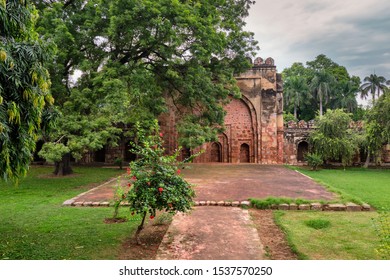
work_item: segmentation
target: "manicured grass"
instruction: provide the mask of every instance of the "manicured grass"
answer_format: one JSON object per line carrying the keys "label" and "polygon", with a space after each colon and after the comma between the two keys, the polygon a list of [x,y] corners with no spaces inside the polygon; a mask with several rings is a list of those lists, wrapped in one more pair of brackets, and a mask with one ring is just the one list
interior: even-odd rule
{"label": "manicured grass", "polygon": [[301,168],[297,168],[298,171],[312,178],[318,182],[327,186],[332,190],[340,193],[345,200],[353,200],[359,202],[364,202],[369,204],[379,210],[383,210],[390,211],[390,169],[376,169],[350,168],[345,170],[323,169],[319,171],[312,171]]}
{"label": "manicured grass", "polygon": [[[379,223],[379,215],[375,212],[327,212],[293,211],[281,212],[277,211],[275,215],[276,221],[285,231],[292,248],[303,259],[380,259],[384,256],[377,253],[378,249],[383,245],[375,229]],[[351,201],[369,204],[378,210],[390,211],[390,170],[378,169],[349,168],[345,170],[339,169],[323,169],[319,171],[311,171],[305,168],[289,167],[295,169],[327,187],[331,190],[340,194],[344,202]]]}
{"label": "manicured grass", "polygon": [[[284,212],[276,212],[275,216],[278,224],[287,232],[288,239],[296,253],[303,259],[328,260],[370,260],[381,259],[381,256],[376,251],[380,245],[378,236],[376,234],[373,220],[379,216],[376,212],[333,212],[288,211]],[[312,228],[313,224],[317,226],[321,224],[327,226],[319,226],[319,228]]]}
{"label": "manicured grass", "polygon": [[[33,167],[26,178],[16,187],[9,183],[0,182],[0,259],[116,259],[121,242],[129,236],[137,225],[138,221],[134,221],[118,224],[107,224],[103,222],[104,218],[111,217],[113,213],[113,208],[62,207],[62,203],[66,200],[99,184],[108,179],[123,173],[116,169],[90,168],[75,168],[75,176],[60,178],[49,178],[53,168],[47,167]],[[120,216],[130,216],[127,209],[120,209]]]}

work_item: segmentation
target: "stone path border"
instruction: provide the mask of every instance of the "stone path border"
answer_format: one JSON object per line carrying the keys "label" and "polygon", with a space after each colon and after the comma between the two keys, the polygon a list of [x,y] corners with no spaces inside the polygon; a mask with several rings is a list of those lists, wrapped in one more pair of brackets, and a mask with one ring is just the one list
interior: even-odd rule
{"label": "stone path border", "polygon": [[80,201],[75,201],[79,198],[86,194],[93,192],[98,189],[106,185],[108,185],[115,181],[117,181],[117,178],[114,178],[104,183],[103,184],[91,189],[76,196],[71,199],[65,201],[62,205],[65,206],[110,206],[110,202],[105,202],[107,201],[102,202],[98,202]]}
{"label": "stone path border", "polygon": [[[370,205],[366,204],[359,205],[351,202],[343,204],[341,203],[328,204],[314,203],[306,204],[302,204],[298,205],[293,203],[291,204],[282,204],[272,205],[267,209],[278,210],[295,210],[330,211],[346,211],[351,212],[368,211],[372,211],[374,210]],[[235,207],[239,207],[248,208],[252,206],[250,201],[224,201],[195,201],[194,204],[196,206],[214,206]],[[105,201],[101,202],[84,201],[80,201],[74,202],[78,197],[86,193],[93,191],[94,189],[90,190],[90,191],[83,193],[76,197],[72,199],[68,200],[63,203],[63,206],[86,207],[106,207],[113,206],[113,202],[109,202]],[[122,202],[120,206],[129,206],[129,202]],[[112,181],[106,182],[108,183]]]}
{"label": "stone path border", "polygon": [[[351,212],[366,211],[370,211],[374,210],[370,205],[366,204],[359,205],[351,202],[343,204],[339,203],[329,204],[314,203],[306,204],[302,204],[298,205],[293,203],[291,204],[284,204],[272,205],[267,209],[278,210],[303,210],[326,211],[346,211]],[[219,202],[213,201],[196,201],[194,206],[221,206],[244,207],[253,207],[249,201],[217,201]]]}

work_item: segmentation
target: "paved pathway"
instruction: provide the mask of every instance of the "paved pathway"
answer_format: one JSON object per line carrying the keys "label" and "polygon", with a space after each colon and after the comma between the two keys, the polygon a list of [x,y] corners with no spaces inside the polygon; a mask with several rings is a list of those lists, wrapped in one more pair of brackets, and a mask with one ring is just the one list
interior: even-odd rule
{"label": "paved pathway", "polygon": [[[329,192],[323,187],[307,177],[295,171],[286,168],[282,166],[273,166],[254,164],[193,164],[183,170],[182,175],[191,183],[195,185],[196,201],[244,201],[250,198],[283,197],[297,198],[319,200],[332,200],[336,198],[334,194]],[[115,179],[109,182],[67,201],[68,205],[76,203],[91,202],[108,202],[112,201],[117,181]],[[121,185],[126,185],[126,181],[122,181]]]}
{"label": "paved pathway", "polygon": [[204,207],[197,207],[189,214],[179,214],[175,216],[159,248],[156,259],[163,260],[252,260],[263,259],[264,254],[262,246],[256,230],[250,218],[248,211],[235,207],[224,207],[206,206]]}
{"label": "paved pathway", "polygon": [[297,172],[282,166],[277,166],[253,164],[194,164],[183,171],[183,174],[188,181],[196,185],[195,190],[197,195],[196,200],[211,200],[215,201],[224,200],[235,200],[242,201],[251,198],[281,197],[298,198],[317,200],[331,200],[336,198],[334,194],[329,192],[322,186],[315,182],[311,179]]}
{"label": "paved pathway", "polygon": [[[190,214],[179,214],[175,216],[164,238],[157,255],[157,259],[180,260],[190,259],[195,260],[255,260],[264,258],[264,252],[255,228],[247,211],[237,207],[196,206]],[[213,201],[227,200],[242,201],[251,198],[264,198],[269,196],[314,199],[334,199],[335,195],[327,191],[323,187],[301,174],[281,166],[269,166],[254,164],[195,164],[183,170],[182,175],[190,182],[196,185],[196,200]],[[115,179],[67,201],[64,205],[89,206],[108,206],[108,202],[112,201],[117,181]],[[126,181],[122,181],[120,185],[126,185]]]}

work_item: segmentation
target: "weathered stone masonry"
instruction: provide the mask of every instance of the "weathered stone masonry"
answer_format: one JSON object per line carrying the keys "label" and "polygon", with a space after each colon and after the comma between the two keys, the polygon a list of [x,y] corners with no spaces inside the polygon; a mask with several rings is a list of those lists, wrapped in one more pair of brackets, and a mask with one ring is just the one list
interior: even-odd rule
{"label": "weathered stone masonry", "polygon": [[[281,77],[276,71],[276,67],[272,58],[265,59],[257,58],[254,63],[253,68],[240,76],[236,77],[238,86],[241,90],[242,96],[240,99],[230,99],[230,103],[225,106],[226,113],[225,124],[226,130],[218,136],[218,142],[206,143],[194,151],[205,150],[205,153],[195,159],[196,162],[253,163],[274,164],[279,164],[283,163],[283,107],[282,84]],[[173,151],[178,145],[177,137],[177,132],[175,128],[176,118],[174,110],[172,110],[161,118],[161,128],[166,136],[164,140],[169,151]],[[183,152],[188,154],[188,150],[185,148]]]}
{"label": "weathered stone masonry", "polygon": [[[197,163],[217,162],[228,163],[297,164],[304,162],[304,156],[309,150],[308,137],[314,126],[312,121],[307,123],[303,121],[283,124],[283,90],[281,76],[277,71],[272,58],[267,58],[264,62],[263,58],[256,58],[252,68],[245,73],[235,78],[242,94],[240,99],[230,98],[230,102],[225,107],[226,112],[225,123],[226,130],[218,136],[218,141],[211,143],[206,143],[193,151],[183,147],[182,158],[186,158],[192,153],[204,150],[206,151],[202,154],[193,161]],[[129,152],[129,138],[124,137],[117,147],[105,146],[102,150],[85,155],[83,162],[98,162],[112,164],[118,157],[127,162],[132,160],[136,157]],[[178,134],[176,128],[178,116],[172,106],[171,110],[160,117],[160,128],[164,135],[164,144],[168,153],[173,153],[178,147]],[[382,162],[390,163],[390,145],[384,145],[382,153]],[[354,162],[360,162],[361,158],[356,158]]]}

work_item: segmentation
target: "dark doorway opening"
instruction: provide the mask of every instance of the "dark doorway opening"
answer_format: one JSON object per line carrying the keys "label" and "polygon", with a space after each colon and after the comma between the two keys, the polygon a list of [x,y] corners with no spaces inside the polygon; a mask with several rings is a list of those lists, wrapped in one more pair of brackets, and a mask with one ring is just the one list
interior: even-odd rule
{"label": "dark doorway opening", "polygon": [[307,142],[305,141],[303,141],[298,144],[298,149],[297,160],[303,162],[301,161],[305,161],[305,157],[308,152],[309,148],[309,146]]}
{"label": "dark doorway opening", "polygon": [[221,147],[220,143],[214,142],[211,146],[211,162],[222,162]]}
{"label": "dark doorway opening", "polygon": [[94,157],[94,161],[96,162],[100,162],[104,163],[105,162],[106,148],[104,145],[102,148],[96,151],[95,150]]}
{"label": "dark doorway opening", "polygon": [[240,163],[249,163],[250,161],[250,150],[249,145],[244,143],[244,144],[241,145],[240,150]]}

